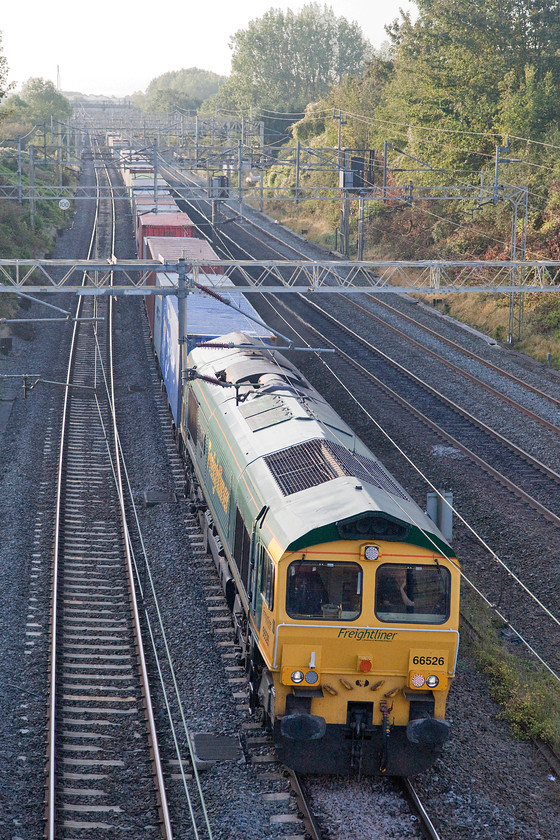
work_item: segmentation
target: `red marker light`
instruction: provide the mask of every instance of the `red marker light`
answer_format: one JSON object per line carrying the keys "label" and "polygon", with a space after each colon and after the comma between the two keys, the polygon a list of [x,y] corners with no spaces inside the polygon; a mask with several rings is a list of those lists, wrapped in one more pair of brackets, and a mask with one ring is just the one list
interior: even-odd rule
{"label": "red marker light", "polygon": [[372,666],[372,661],[368,659],[361,659],[359,667],[364,672],[368,672],[371,670]]}

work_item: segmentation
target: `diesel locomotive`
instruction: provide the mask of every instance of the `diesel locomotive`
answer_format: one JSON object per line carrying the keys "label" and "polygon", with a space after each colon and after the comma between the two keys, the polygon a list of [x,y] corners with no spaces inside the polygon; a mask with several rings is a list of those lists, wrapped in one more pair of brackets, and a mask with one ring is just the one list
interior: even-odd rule
{"label": "diesel locomotive", "polygon": [[251,700],[273,732],[277,751],[282,762],[300,772],[414,775],[432,764],[450,734],[445,705],[457,662],[460,570],[452,548],[434,524],[345,422],[282,354],[236,332],[191,351],[182,402],[180,437],[191,463],[189,492],[203,523],[234,620],[237,639],[249,677]]}

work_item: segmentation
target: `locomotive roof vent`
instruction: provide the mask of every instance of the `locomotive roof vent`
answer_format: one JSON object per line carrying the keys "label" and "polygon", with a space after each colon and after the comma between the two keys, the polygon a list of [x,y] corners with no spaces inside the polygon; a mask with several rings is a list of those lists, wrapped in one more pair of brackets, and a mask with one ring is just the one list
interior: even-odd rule
{"label": "locomotive roof vent", "polygon": [[260,378],[266,375],[272,375],[279,379],[284,376],[289,377],[291,374],[291,370],[275,363],[261,358],[257,361],[245,358],[225,368],[226,381],[236,384],[255,384],[259,382]]}
{"label": "locomotive roof vent", "polygon": [[265,388],[279,388],[292,391],[293,393],[297,393],[297,387],[290,379],[281,375],[281,373],[267,373],[260,376],[258,382],[260,387]]}
{"label": "locomotive roof vent", "polygon": [[323,439],[314,439],[269,455],[264,458],[281,492],[286,496],[318,485],[342,476],[351,476],[363,482],[371,484],[401,499],[410,500],[407,495],[380,463],[367,457],[354,454],[338,443]]}

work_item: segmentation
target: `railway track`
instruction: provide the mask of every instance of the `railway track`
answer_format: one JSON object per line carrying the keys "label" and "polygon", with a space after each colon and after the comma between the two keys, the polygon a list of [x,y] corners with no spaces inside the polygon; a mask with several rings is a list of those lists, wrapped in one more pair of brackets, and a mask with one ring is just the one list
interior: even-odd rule
{"label": "railway track", "polygon": [[[385,832],[392,832],[389,836],[398,836],[400,831],[411,840],[444,840],[435,825],[412,780],[406,778],[394,779],[364,779],[360,794],[367,799],[368,816],[356,821],[353,836],[362,838],[386,836]],[[349,794],[347,780],[332,779],[328,797],[330,801],[326,807],[318,788],[318,783],[312,778],[301,777],[291,771],[286,771],[299,812],[299,816],[305,828],[308,840],[320,840],[341,833],[337,823],[338,801],[342,804]],[[314,807],[320,809],[322,813],[320,821],[313,812]]]}
{"label": "railway track", "polygon": [[[540,513],[544,518],[559,525],[560,521],[554,512],[557,507],[555,499],[558,499],[558,474],[523,451],[459,408],[461,416],[460,431],[453,427],[453,434],[447,433],[447,440],[453,448],[461,451],[525,503]],[[560,427],[555,423],[550,422],[536,412],[526,408],[522,403],[507,396],[475,376],[466,373],[462,368],[435,352],[427,351],[436,359],[459,375],[464,376],[476,385],[482,387],[494,398],[502,401],[523,414],[531,420],[557,435]],[[510,382],[542,399],[547,400],[554,408],[559,403],[551,395],[533,386],[523,379],[514,375],[452,341],[426,328],[437,339],[443,338],[443,342],[465,356],[484,365],[494,373],[501,375]],[[471,425],[478,428],[477,434],[489,435],[485,447],[486,452],[494,450],[494,462],[499,468],[492,465],[492,457],[481,457],[472,451],[479,448],[477,442],[471,443]],[[441,426],[448,426],[445,418],[439,423],[432,421],[432,404],[428,402],[428,407],[423,411],[412,409],[413,413],[438,434],[442,434]],[[504,445],[512,455],[507,469],[509,476],[503,474],[502,466],[504,459],[500,450]],[[422,346],[399,328],[388,326],[396,335],[417,346]],[[387,323],[351,299],[350,305],[381,322],[385,328]],[[416,378],[417,384],[428,391],[431,399],[440,399],[441,395]],[[427,825],[424,831],[426,837],[438,837],[437,832],[433,826]],[[388,390],[389,400],[399,396],[402,387],[398,386],[392,389],[392,393]],[[448,409],[455,411],[459,407],[446,400]],[[359,354],[355,352],[350,352],[346,361],[351,361]],[[397,314],[401,313],[383,301],[383,305]],[[376,304],[380,304],[375,295],[366,295]],[[399,373],[414,380],[407,371],[401,369]],[[424,326],[413,320],[403,316],[420,328]],[[286,246],[283,242],[284,253],[278,252],[278,256],[285,257]],[[394,365],[393,361],[385,357],[384,361],[389,365]],[[460,439],[463,433],[467,434],[466,443]],[[531,484],[534,495],[525,490]],[[327,331],[320,329],[317,334],[324,336]],[[303,316],[302,321],[307,325],[310,319]],[[376,352],[377,348],[369,347],[368,352]],[[550,478],[550,484],[543,483]],[[283,305],[286,297],[282,296]]]}
{"label": "railway track", "polygon": [[[363,296],[370,302],[389,312],[423,332],[455,350],[460,354],[487,368],[491,371],[525,389],[537,396],[552,403],[556,408],[560,408],[560,399],[556,399],[550,394],[537,387],[484,358],[483,356],[467,349],[460,344],[432,329],[418,320],[410,316],[376,296],[370,294],[366,292]],[[384,325],[388,323],[383,320]]]}
{"label": "railway track", "polygon": [[[500,483],[537,511],[548,521],[560,527],[560,518],[554,511],[560,498],[560,475],[479,420],[474,415],[452,401],[389,357],[345,324],[311,301],[305,300],[306,310],[312,309],[318,320],[313,324],[308,316],[297,316],[303,328],[310,329],[365,377],[383,391],[386,396],[399,403],[459,451],[466,455]],[[277,307],[285,307],[283,300],[276,299]],[[372,401],[369,393],[365,402]],[[289,317],[295,317],[292,308]]]}
{"label": "railway track", "polygon": [[[406,331],[402,330],[376,315],[369,309],[350,298],[347,302],[351,307],[401,339],[408,345],[418,348],[423,354],[431,356],[440,364],[473,383],[478,387],[486,391],[499,401],[503,401],[533,421],[556,434],[560,434],[560,425],[549,421],[541,415],[527,407],[517,400],[513,399],[477,376],[470,373],[461,366],[452,362],[441,353],[429,348],[409,335]],[[365,293],[365,298],[396,315],[400,315],[409,323],[442,341],[462,355],[490,369],[514,384],[551,403],[555,408],[560,407],[560,401],[516,376],[502,369],[476,354],[445,337],[440,338],[437,333],[419,322],[383,301],[375,301],[374,296]]]}
{"label": "railway track", "polygon": [[[99,329],[100,320],[75,322],[66,384],[58,470],[51,625],[45,836],[50,840],[80,836],[111,837],[122,833],[134,836],[172,838],[141,638],[139,615],[128,545],[119,463],[115,443],[117,436],[111,373],[111,304],[81,297],[76,318],[102,319],[106,329]],[[105,248],[106,227],[100,223],[109,210],[98,211],[91,247],[97,257]],[[111,244],[114,236],[114,215],[112,211]]]}
{"label": "railway track", "polygon": [[[384,392],[385,396],[398,402],[455,448],[473,461],[501,484],[535,510],[548,521],[560,527],[560,517],[556,512],[560,498],[560,475],[449,399],[381,351],[325,309],[325,304],[321,305],[300,296],[304,311],[312,310],[313,318],[324,319],[324,326],[314,328],[315,341],[324,341]],[[560,427],[445,359],[440,354],[426,348],[402,331],[382,321],[383,325],[398,334],[400,338],[434,356],[442,363],[489,392],[494,397],[505,402],[537,423],[558,434]],[[290,313],[289,318],[298,317],[302,327],[312,327],[311,319],[299,309],[299,316],[283,299],[276,298],[276,306]],[[508,372],[506,377],[556,405],[560,402]],[[367,317],[381,321],[376,314],[350,299],[350,305],[364,313]],[[465,351],[470,357],[481,359],[475,354]],[[283,252],[278,251],[277,256],[285,256],[285,242]],[[499,367],[491,366],[497,372],[502,372]],[[374,295],[368,294],[369,298],[377,301]],[[458,349],[464,349],[446,339]],[[376,376],[371,373],[371,368],[375,368]]]}

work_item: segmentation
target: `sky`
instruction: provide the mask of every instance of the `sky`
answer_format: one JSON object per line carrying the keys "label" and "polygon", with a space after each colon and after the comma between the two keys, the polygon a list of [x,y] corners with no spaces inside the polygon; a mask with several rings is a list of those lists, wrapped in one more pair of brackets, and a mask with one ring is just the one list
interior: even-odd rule
{"label": "sky", "polygon": [[[229,75],[231,53],[229,42],[231,36],[273,7],[299,11],[307,2],[279,2],[275,0],[214,0],[192,3],[187,0],[169,0],[160,7],[154,0],[137,0],[133,3],[98,0],[82,5],[74,0],[57,0],[54,4],[40,0],[27,0],[21,8],[17,2],[4,2],[0,15],[1,50],[8,63],[8,80],[15,83],[15,91],[31,77],[39,77],[57,83],[57,67],[62,90],[122,97],[137,91],[144,91],[152,79],[168,71],[197,67],[225,75]],[[335,13],[359,24],[366,38],[377,48],[386,40],[385,26],[399,16],[399,8],[414,13],[416,6],[409,0],[332,0],[326,3]]]}

